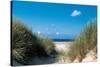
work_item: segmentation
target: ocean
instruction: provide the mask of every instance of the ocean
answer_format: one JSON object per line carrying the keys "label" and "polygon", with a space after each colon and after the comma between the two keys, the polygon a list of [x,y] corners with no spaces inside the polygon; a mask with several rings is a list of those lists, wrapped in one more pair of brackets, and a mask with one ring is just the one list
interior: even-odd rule
{"label": "ocean", "polygon": [[74,41],[74,39],[52,39],[53,41],[58,42],[65,42]]}

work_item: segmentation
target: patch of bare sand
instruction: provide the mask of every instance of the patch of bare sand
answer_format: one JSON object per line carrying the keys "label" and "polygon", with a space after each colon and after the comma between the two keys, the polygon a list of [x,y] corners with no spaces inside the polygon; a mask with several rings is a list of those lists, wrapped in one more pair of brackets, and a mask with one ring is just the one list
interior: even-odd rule
{"label": "patch of bare sand", "polygon": [[55,42],[55,48],[57,52],[61,53],[58,58],[58,61],[56,63],[64,64],[65,63],[70,63],[72,61],[69,59],[70,58],[66,56],[69,50],[71,45],[73,42]]}
{"label": "patch of bare sand", "polygon": [[95,62],[97,61],[97,56],[96,51],[95,53],[92,49],[91,51],[87,53],[85,57],[82,61],[83,62],[92,62],[90,61]]}
{"label": "patch of bare sand", "polygon": [[66,54],[69,50],[69,48],[72,43],[73,42],[53,42],[55,43],[55,47],[56,51],[60,52],[61,51],[66,51]]}

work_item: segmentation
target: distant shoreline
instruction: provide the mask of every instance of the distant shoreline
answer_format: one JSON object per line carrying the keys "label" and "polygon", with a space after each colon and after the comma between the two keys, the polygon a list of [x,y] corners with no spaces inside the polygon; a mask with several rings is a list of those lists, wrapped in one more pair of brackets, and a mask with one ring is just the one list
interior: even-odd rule
{"label": "distant shoreline", "polygon": [[63,42],[74,41],[74,39],[52,39],[53,41],[58,42]]}

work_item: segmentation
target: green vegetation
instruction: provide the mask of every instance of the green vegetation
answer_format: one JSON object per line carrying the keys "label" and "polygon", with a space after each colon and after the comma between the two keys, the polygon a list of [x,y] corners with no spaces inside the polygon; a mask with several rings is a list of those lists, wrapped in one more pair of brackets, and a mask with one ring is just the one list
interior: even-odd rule
{"label": "green vegetation", "polygon": [[[81,32],[79,36],[77,37],[76,38],[73,44],[72,46],[71,44],[70,51],[69,50],[68,55],[73,62],[75,59],[75,58],[79,58],[80,63],[82,60],[89,51],[97,47],[97,23],[96,19],[91,21],[90,20],[89,24],[86,25],[85,29]],[[95,51],[96,51],[96,50],[95,49]]]}
{"label": "green vegetation", "polygon": [[32,32],[29,28],[27,28],[24,24],[19,21],[13,20],[12,27],[12,55],[13,59],[14,59],[18,62],[22,64],[28,64],[29,61],[32,61],[30,60],[36,56],[39,57],[47,57],[53,55],[55,53],[54,44],[49,38],[43,37],[40,36],[33,33]]}

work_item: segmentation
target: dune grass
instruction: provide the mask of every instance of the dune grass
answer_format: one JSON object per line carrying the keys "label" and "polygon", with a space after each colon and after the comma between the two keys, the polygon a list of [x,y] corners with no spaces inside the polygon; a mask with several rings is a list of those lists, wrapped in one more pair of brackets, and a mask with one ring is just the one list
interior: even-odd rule
{"label": "dune grass", "polygon": [[12,51],[12,57],[18,62],[22,64],[28,64],[28,63],[32,58],[36,56],[41,57],[46,57],[54,54],[55,53],[55,49],[54,44],[51,39],[47,38],[48,37],[44,37],[38,36],[38,35],[33,33],[27,26],[22,23],[23,22],[13,20],[12,25],[12,49],[11,47]]}
{"label": "dune grass", "polygon": [[73,62],[76,58],[78,58],[80,63],[82,60],[89,51],[96,47],[97,47],[97,23],[96,19],[91,21],[90,21],[82,31],[79,35],[80,36],[77,36],[73,44],[72,46],[71,44],[70,51],[69,50],[68,55]]}
{"label": "dune grass", "polygon": [[61,51],[61,52],[57,54],[56,50],[55,52],[55,47],[53,41],[47,37],[43,36],[40,35],[34,32],[34,34],[31,29],[30,29],[25,25],[21,22],[16,20],[13,20],[12,27],[12,49],[11,47],[12,51],[12,57],[18,62],[22,64],[23,64],[27,65],[29,61],[31,61],[32,58],[37,57],[41,57],[56,56],[57,61],[59,61],[59,59],[62,59],[65,63],[67,58],[68,60],[68,56],[72,62],[77,58],[79,58],[80,63],[82,60],[89,51],[93,49],[96,53],[97,51],[97,21],[95,20],[90,21],[89,24],[87,24],[80,34],[79,33],[79,37],[78,35],[73,43],[72,45],[71,43],[70,49],[68,53],[65,52],[67,51]]}
{"label": "dune grass", "polygon": [[59,52],[57,57],[55,58],[58,60],[55,60],[59,63],[65,63],[66,61],[67,60],[68,60],[66,51],[63,51],[63,50]]}

